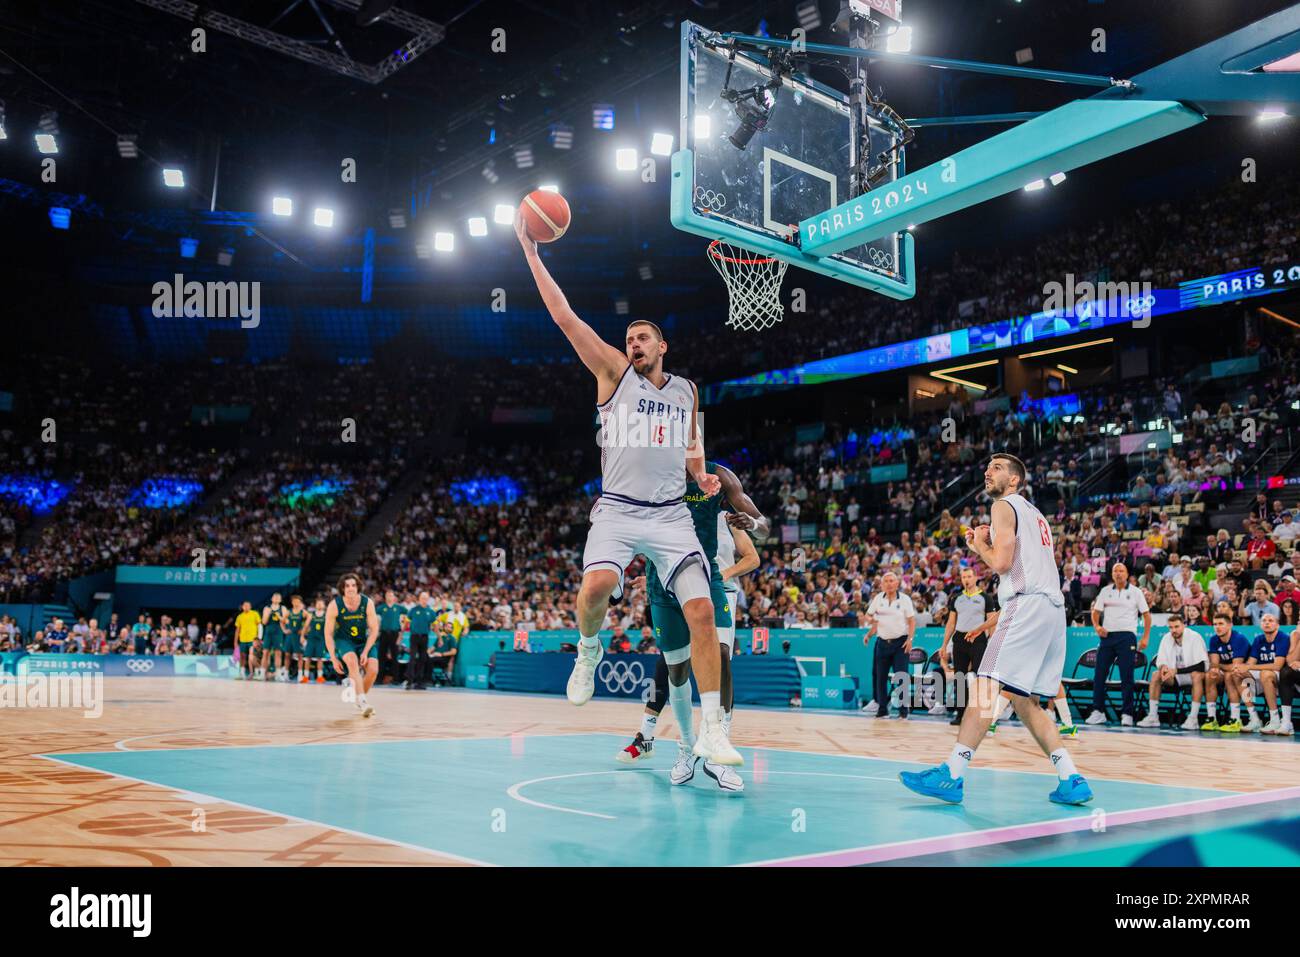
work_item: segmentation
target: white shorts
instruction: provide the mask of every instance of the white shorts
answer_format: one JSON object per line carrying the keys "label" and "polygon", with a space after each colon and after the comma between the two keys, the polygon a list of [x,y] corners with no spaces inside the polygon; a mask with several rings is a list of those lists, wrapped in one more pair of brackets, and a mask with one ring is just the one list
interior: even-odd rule
{"label": "white shorts", "polygon": [[675,598],[673,581],[678,572],[693,560],[699,561],[707,577],[709,573],[708,561],[698,540],[688,507],[682,502],[665,506],[637,506],[614,502],[602,498],[597,501],[590,514],[591,525],[583,554],[583,572],[604,567],[618,572],[618,583],[612,596],[615,600],[622,596],[624,573],[635,555],[642,554],[654,565],[665,590]]}
{"label": "white shorts", "polygon": [[1066,656],[1066,618],[1064,606],[1053,603],[1048,596],[1040,594],[1020,594],[1012,597],[1003,605],[996,628],[987,645],[978,675],[994,678],[1008,690],[1054,698],[1060,687]]}

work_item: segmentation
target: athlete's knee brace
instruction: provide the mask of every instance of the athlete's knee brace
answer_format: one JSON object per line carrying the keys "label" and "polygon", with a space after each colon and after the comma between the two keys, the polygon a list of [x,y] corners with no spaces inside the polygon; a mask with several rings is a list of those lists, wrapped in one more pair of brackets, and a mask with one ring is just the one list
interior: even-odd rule
{"label": "athlete's knee brace", "polygon": [[709,577],[699,561],[693,561],[678,571],[671,584],[672,590],[680,605],[684,608],[687,602],[698,598],[711,599]]}
{"label": "athlete's knee brace", "polygon": [[661,713],[668,701],[669,695],[670,671],[668,663],[663,655],[657,655],[655,674],[651,686],[651,697],[646,703],[647,707],[656,714]]}

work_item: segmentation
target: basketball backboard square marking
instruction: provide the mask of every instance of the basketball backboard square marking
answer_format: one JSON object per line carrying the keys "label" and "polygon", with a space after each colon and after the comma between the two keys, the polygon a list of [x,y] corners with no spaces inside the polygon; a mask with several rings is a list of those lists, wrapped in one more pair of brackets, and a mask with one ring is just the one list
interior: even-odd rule
{"label": "basketball backboard square marking", "polygon": [[[797,228],[797,218],[784,214],[798,212],[782,203],[777,211],[782,214],[783,219],[774,219],[772,215],[773,197],[776,191],[786,186],[797,178],[787,174],[774,183],[772,166],[774,159],[778,164],[790,167],[804,174],[811,176],[828,184],[829,192],[824,204],[819,203],[823,209],[830,209],[838,205],[837,195],[837,176],[831,172],[801,161],[769,147],[764,147],[763,162],[763,226],[789,240]],[[797,193],[800,187],[794,186]]]}

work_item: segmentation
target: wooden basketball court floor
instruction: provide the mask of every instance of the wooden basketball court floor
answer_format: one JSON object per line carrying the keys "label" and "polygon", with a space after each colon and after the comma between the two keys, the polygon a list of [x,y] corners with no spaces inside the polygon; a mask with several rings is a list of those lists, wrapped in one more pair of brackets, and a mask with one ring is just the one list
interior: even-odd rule
{"label": "wooden basketball court floor", "polygon": [[980,748],[961,807],[927,801],[902,788],[896,773],[945,760],[955,736],[944,719],[918,717],[905,722],[832,712],[738,709],[732,736],[745,758],[745,793],[725,793],[701,772],[682,788],[668,784],[677,735],[666,710],[653,760],[628,768],[613,759],[639,725],[641,704],[597,698],[579,710],[560,697],[479,691],[374,689],[375,717],[363,720],[335,688],[188,678],[107,678],[102,717],[51,709],[0,712],[0,862],[6,865],[224,866],[429,865],[767,865],[1135,863],[1164,847],[1197,840],[1205,863],[1292,865],[1300,861],[1300,744],[1296,740],[1089,728],[1067,743],[1098,797],[1084,808],[1060,808],[1046,800],[1055,778],[1022,726],[1004,726]]}

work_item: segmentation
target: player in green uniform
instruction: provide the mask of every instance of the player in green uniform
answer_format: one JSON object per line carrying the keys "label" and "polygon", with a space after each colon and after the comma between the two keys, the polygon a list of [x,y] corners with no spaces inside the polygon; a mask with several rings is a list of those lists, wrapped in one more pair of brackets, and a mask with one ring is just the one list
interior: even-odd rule
{"label": "player in green uniform", "polygon": [[[260,676],[266,680],[287,680],[287,664],[283,666],[285,645],[282,619],[286,610],[282,603],[282,595],[277,591],[272,596],[270,605],[264,607],[262,618],[263,628],[262,632],[263,662]],[[281,672],[283,677],[275,673]]]}
{"label": "player in green uniform", "polygon": [[300,678],[304,666],[300,655],[303,636],[305,629],[306,609],[301,595],[294,594],[291,598],[291,607],[285,618],[285,638],[286,680],[292,680],[288,673],[289,665],[294,657],[298,657],[298,669]]}
{"label": "player in green uniform", "polygon": [[310,681],[311,664],[314,660],[316,668],[316,683],[325,683],[323,672],[323,660],[327,655],[324,637],[324,629],[326,614],[326,603],[324,598],[317,596],[313,609],[308,611],[301,641],[302,652],[300,659],[300,683],[306,683]]}
{"label": "player in green uniform", "polygon": [[327,605],[324,632],[325,644],[332,664],[336,671],[347,675],[343,683],[352,689],[355,705],[365,718],[374,714],[374,709],[367,701],[367,694],[375,682],[378,672],[378,661],[372,654],[379,633],[379,618],[374,604],[369,597],[361,593],[359,576],[350,573],[343,576],[338,583],[339,595]]}
{"label": "player in green uniform", "polygon": [[[631,745],[619,752],[620,763],[634,763],[651,756],[657,719],[666,703],[670,703],[681,734],[677,759],[670,773],[671,784],[683,785],[693,778],[698,759],[694,754],[689,627],[675,598],[663,587],[652,564],[648,566],[646,581],[651,622],[661,655],[649,691],[642,724]],[[709,461],[705,470],[720,477],[721,494],[707,497],[695,482],[688,480],[684,501],[688,507],[703,551],[709,556],[711,598],[715,612],[715,624],[721,633],[733,632],[734,607],[718,565],[718,516],[725,506],[733,512],[727,523],[737,529],[754,530],[759,538],[766,537],[770,525],[745,492],[739,479],[730,469]],[[721,693],[726,716],[725,723],[729,726],[733,696],[730,665],[731,651],[729,644],[719,643],[722,666]],[[743,790],[743,781],[734,769],[706,761],[703,770],[725,790]]]}

